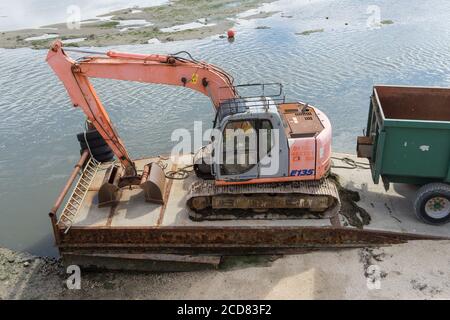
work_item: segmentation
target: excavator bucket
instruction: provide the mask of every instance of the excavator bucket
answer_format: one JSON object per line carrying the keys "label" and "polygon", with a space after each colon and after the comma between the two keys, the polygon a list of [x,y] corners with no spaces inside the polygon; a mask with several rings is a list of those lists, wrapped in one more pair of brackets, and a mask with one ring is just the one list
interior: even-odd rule
{"label": "excavator bucket", "polygon": [[145,201],[155,203],[164,204],[165,201],[164,196],[165,182],[166,178],[163,170],[158,164],[154,163],[146,164],[142,175],[140,187],[144,190]]}
{"label": "excavator bucket", "polygon": [[107,169],[102,185],[99,190],[98,195],[98,206],[103,207],[116,204],[120,199],[121,194],[121,190],[119,186],[120,176],[120,168],[117,166],[113,166]]}

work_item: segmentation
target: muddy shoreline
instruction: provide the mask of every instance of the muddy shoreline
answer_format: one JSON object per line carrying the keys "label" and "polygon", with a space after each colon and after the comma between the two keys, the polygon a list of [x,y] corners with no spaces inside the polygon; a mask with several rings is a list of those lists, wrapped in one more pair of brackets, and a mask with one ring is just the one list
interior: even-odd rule
{"label": "muddy shoreline", "polygon": [[[222,35],[237,23],[239,19],[257,19],[269,17],[278,11],[264,11],[260,5],[272,2],[276,0],[249,0],[244,2],[233,0],[174,0],[166,4],[152,7],[132,8],[111,12],[100,16],[96,19],[81,21],[78,28],[73,24],[61,23],[42,27],[38,29],[28,29],[4,32],[0,33],[0,48],[13,48],[30,47],[36,49],[48,48],[52,41],[58,38],[62,39],[66,46],[96,46],[94,47],[131,44],[145,44],[155,42],[163,42],[193,39],[199,39],[214,35]],[[250,13],[242,15],[245,11]]]}

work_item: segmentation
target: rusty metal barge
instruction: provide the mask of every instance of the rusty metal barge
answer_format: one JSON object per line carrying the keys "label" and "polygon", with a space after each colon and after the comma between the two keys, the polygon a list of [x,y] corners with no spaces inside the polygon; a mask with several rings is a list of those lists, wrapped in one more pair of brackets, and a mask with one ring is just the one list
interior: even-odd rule
{"label": "rusty metal barge", "polygon": [[[423,224],[414,215],[412,205],[409,199],[416,191],[415,187],[407,185],[397,185],[389,191],[372,183],[370,170],[361,163],[357,167],[350,165],[360,161],[354,155],[334,154],[334,173],[338,175],[340,184],[345,188],[360,192],[360,201],[345,203],[346,195],[341,195],[343,206],[340,213],[331,219],[260,219],[205,221],[191,221],[185,202],[188,192],[188,186],[197,179],[194,174],[183,180],[169,179],[164,191],[165,205],[144,202],[144,190],[133,187],[123,189],[120,203],[111,207],[98,208],[98,190],[112,164],[98,164],[93,165],[88,152],[84,152],[72,172],[49,214],[57,246],[65,263],[116,269],[152,270],[156,264],[164,265],[163,269],[169,271],[184,270],[184,265],[217,265],[222,255],[262,254],[284,254],[304,252],[305,250],[342,248],[386,245],[421,239],[448,239],[450,225],[434,226]],[[164,160],[171,171],[190,163],[190,155],[178,163]],[[82,196],[77,212],[72,216],[68,211],[67,203],[79,198],[78,193]],[[136,160],[137,167],[141,168],[152,159]],[[353,212],[353,216],[348,216],[348,212]]]}

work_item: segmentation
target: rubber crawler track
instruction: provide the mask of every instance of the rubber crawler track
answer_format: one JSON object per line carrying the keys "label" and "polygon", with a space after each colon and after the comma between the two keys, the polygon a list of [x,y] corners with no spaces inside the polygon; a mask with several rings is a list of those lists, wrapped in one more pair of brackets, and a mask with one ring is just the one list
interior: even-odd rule
{"label": "rubber crawler track", "polygon": [[[213,180],[205,180],[194,182],[190,187],[189,193],[187,197],[187,203],[190,210],[190,218],[197,221],[206,220],[250,219],[283,219],[306,218],[330,218],[336,215],[339,211],[341,206],[337,188],[335,184],[331,179],[327,178],[319,181],[300,181],[285,183],[273,183],[238,185],[217,186]],[[241,196],[251,194],[293,194],[319,196],[327,196],[332,198],[331,205],[326,211],[319,214],[310,212],[304,212],[308,210],[292,209],[270,209],[270,213],[258,213],[251,210],[237,209],[233,210],[225,209],[216,209],[208,208],[197,212],[192,206],[192,200],[197,197],[210,197],[230,194]]]}

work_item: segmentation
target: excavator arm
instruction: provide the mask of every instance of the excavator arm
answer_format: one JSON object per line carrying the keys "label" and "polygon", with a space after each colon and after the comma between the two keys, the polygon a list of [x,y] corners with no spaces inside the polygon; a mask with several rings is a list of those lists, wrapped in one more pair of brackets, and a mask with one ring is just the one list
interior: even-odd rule
{"label": "excavator arm", "polygon": [[159,55],[153,54],[149,55],[109,51],[97,56],[84,57],[75,61],[65,54],[61,41],[57,40],[52,45],[47,56],[48,63],[64,85],[74,106],[82,109],[88,119],[101,135],[125,168],[126,175],[136,175],[135,167],[122,141],[113,126],[111,121],[94,88],[88,78],[101,78],[141,82],[148,83],[173,85],[190,88],[208,96],[217,110],[221,100],[239,97],[234,87],[232,77],[220,68],[207,63],[172,55]]}

